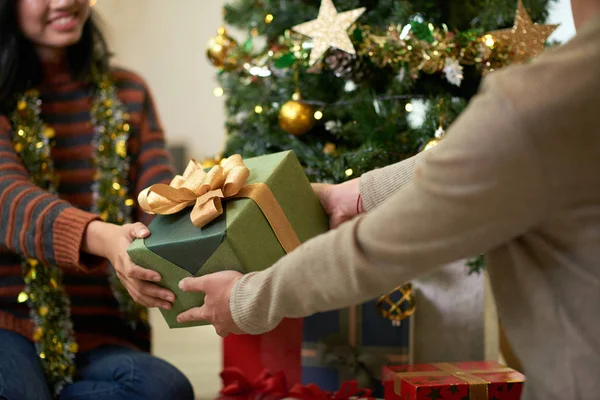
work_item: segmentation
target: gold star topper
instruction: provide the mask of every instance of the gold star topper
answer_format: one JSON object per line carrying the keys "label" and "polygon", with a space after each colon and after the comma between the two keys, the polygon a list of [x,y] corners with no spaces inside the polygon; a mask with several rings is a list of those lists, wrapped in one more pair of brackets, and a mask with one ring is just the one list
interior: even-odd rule
{"label": "gold star topper", "polygon": [[317,19],[294,26],[293,30],[307,36],[313,38],[313,46],[309,62],[311,66],[317,62],[330,47],[334,47],[351,54],[355,54],[355,50],[353,45],[347,32],[348,28],[363,14],[366,8],[360,8],[349,11],[338,13],[332,1],[333,0],[322,0],[319,12]]}
{"label": "gold star topper", "polygon": [[542,53],[545,49],[545,44],[548,38],[555,30],[560,25],[548,25],[534,24],[522,1],[523,0],[519,0],[516,14],[514,27],[510,29],[501,30],[490,32],[490,34],[494,40],[510,47],[513,53],[512,60],[515,63],[522,63],[528,61]]}

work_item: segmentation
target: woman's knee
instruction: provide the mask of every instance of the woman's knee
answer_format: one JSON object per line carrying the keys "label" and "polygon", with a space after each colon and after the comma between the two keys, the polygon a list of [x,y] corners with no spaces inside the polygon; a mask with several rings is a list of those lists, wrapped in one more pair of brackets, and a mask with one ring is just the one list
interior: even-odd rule
{"label": "woman's knee", "polygon": [[13,332],[4,330],[0,330],[0,362],[0,400],[7,400],[37,399],[48,400],[51,398],[39,359],[35,350],[34,345],[25,338]]}

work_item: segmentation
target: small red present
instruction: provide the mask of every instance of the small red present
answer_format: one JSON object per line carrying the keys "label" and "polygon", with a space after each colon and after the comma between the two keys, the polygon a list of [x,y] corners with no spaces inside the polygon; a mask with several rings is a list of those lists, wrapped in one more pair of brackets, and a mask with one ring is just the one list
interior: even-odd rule
{"label": "small red present", "polygon": [[382,369],[382,383],[384,390],[384,400],[404,400],[400,395],[395,393],[395,377],[398,372],[402,372],[406,370],[406,364],[401,366],[384,366]]}
{"label": "small red present", "polygon": [[[522,392],[525,379],[524,375],[512,369],[495,362],[460,362],[458,363],[439,363],[416,365],[406,365],[384,368],[384,386],[387,382],[385,400],[519,400]],[[395,388],[391,392],[391,381]]]}
{"label": "small red present", "polygon": [[260,335],[229,335],[223,339],[223,370],[233,369],[241,371],[248,379],[253,381],[260,378],[266,371],[271,374],[283,373],[288,389],[302,381],[301,370],[302,319],[284,319],[274,330]]}

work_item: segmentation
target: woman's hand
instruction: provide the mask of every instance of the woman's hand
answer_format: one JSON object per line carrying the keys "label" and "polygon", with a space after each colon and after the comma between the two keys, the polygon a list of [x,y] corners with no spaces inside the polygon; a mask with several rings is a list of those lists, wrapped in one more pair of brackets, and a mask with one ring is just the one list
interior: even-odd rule
{"label": "woman's hand", "polygon": [[159,273],[136,265],[132,262],[127,253],[127,249],[134,240],[148,237],[151,233],[142,223],[129,224],[121,226],[98,221],[94,221],[88,225],[85,235],[83,249],[88,253],[103,257],[110,261],[116,271],[118,277],[133,299],[138,303],[147,307],[158,307],[169,310],[176,296],[172,292],[150,282],[158,282],[162,279]]}
{"label": "woman's hand", "polygon": [[330,218],[330,227],[333,229],[345,222],[353,218],[360,213],[365,212],[359,194],[359,178],[357,178],[337,185],[327,184],[313,184],[313,189],[317,195],[323,207]]}

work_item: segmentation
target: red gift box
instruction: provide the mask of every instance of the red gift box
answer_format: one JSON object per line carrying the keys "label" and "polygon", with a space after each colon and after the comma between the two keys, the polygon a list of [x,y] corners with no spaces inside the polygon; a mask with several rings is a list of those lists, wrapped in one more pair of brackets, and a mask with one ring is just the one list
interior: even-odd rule
{"label": "red gift box", "polygon": [[384,400],[404,400],[400,395],[395,393],[395,381],[396,373],[406,371],[406,365],[401,366],[384,366],[382,369],[382,384],[384,388]]}
{"label": "red gift box", "polygon": [[302,382],[301,369],[302,319],[284,319],[275,329],[267,333],[259,335],[230,335],[223,339],[223,370],[234,368],[238,370],[249,380],[253,381],[258,379],[266,372],[272,374],[283,374],[288,388]]}
{"label": "red gift box", "polygon": [[524,375],[512,369],[495,362],[460,362],[458,363],[439,363],[415,365],[406,365],[391,367],[385,367],[383,371],[386,388],[385,399],[390,400],[511,400],[519,400],[522,392],[525,379]]}

